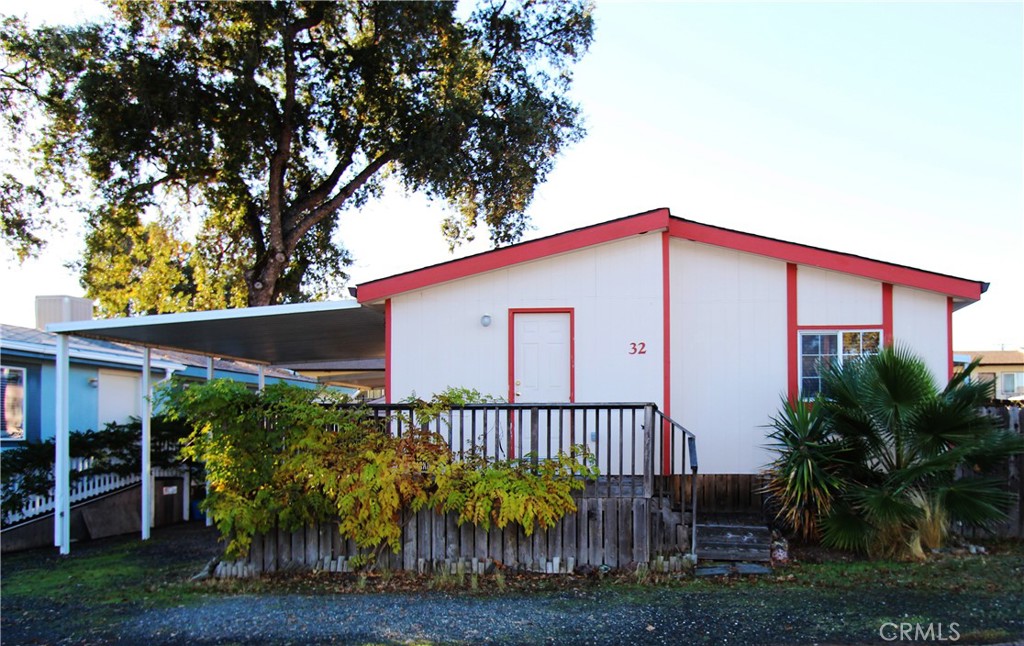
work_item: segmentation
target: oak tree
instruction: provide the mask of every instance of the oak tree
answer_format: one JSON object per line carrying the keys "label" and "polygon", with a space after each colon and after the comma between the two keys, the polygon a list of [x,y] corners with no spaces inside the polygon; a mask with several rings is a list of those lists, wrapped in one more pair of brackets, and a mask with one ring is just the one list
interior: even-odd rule
{"label": "oak tree", "polygon": [[569,98],[573,65],[586,51],[594,34],[590,6],[585,0],[484,0],[468,9],[451,2],[119,2],[110,3],[111,19],[101,24],[31,29],[7,17],[0,32],[2,97],[5,122],[31,129],[35,183],[11,194],[22,200],[45,185],[73,192],[88,218],[86,252],[82,262],[82,282],[109,315],[296,301],[324,296],[342,282],[348,254],[335,240],[342,214],[381,194],[386,177],[452,205],[441,230],[453,245],[467,238],[478,223],[487,225],[493,244],[515,242],[525,230],[527,206],[562,148],[582,136],[578,107]]}

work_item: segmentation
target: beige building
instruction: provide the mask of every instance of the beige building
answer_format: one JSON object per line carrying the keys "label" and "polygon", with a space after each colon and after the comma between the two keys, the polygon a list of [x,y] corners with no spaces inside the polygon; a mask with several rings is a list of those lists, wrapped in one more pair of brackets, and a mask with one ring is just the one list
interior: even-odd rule
{"label": "beige building", "polygon": [[969,355],[972,361],[977,358],[981,358],[980,364],[975,373],[978,379],[995,382],[995,399],[1024,399],[1024,349],[1012,350],[961,351],[956,354]]}

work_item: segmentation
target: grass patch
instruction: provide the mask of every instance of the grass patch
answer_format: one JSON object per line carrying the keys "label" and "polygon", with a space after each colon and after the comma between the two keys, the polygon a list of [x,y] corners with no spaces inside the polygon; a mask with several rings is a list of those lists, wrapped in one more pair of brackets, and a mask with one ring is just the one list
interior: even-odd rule
{"label": "grass patch", "polygon": [[138,609],[178,606],[200,602],[208,590],[189,581],[219,550],[214,533],[196,524],[154,531],[151,541],[142,542],[134,535],[74,544],[70,555],[61,557],[54,547],[3,555],[3,575],[0,579],[0,608],[3,618],[4,642],[54,643],[58,641],[103,642],[102,635]]}

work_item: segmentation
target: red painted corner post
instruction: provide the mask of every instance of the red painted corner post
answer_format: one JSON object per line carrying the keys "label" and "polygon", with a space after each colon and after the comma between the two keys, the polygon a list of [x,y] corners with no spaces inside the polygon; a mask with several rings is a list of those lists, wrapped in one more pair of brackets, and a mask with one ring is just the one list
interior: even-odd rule
{"label": "red painted corner post", "polygon": [[[667,230],[662,233],[662,294],[663,316],[663,408],[665,417],[671,417],[671,323],[670,319],[671,305],[670,279],[671,275],[670,264],[670,234]],[[671,465],[672,458],[671,451],[671,444],[672,430],[668,422],[663,419],[662,440],[662,460],[663,474],[668,475],[672,474]]]}
{"label": "red painted corner post", "polygon": [[392,300],[389,298],[385,300],[385,360],[385,402],[390,404],[393,400],[392,385],[392,336],[393,332],[392,325]]}
{"label": "red painted corner post", "polygon": [[788,398],[791,403],[795,403],[799,395],[798,370],[798,302],[797,279],[798,269],[796,263],[787,263],[787,382]]}
{"label": "red painted corner post", "polygon": [[893,283],[882,283],[882,320],[883,346],[890,346],[894,343],[893,322]]}
{"label": "red painted corner post", "polygon": [[947,297],[947,347],[948,369],[947,379],[952,380],[954,373],[953,331],[953,320],[954,302],[953,297]]}

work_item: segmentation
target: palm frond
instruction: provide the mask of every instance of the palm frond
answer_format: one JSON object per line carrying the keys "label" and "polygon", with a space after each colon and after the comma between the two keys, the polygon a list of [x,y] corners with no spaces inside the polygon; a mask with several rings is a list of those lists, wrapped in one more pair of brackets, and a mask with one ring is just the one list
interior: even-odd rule
{"label": "palm frond", "polygon": [[946,510],[951,520],[958,521],[974,526],[983,526],[1005,519],[1007,510],[1016,497],[1001,488],[1002,483],[995,478],[972,477],[964,477],[949,484],[936,491],[936,498]]}
{"label": "palm frond", "polygon": [[876,530],[864,517],[846,504],[834,507],[831,512],[820,520],[822,543],[827,546],[849,551],[865,553]]}
{"label": "palm frond", "polygon": [[922,514],[921,510],[910,497],[911,490],[905,489],[901,490],[888,487],[861,487],[849,492],[849,496],[856,510],[862,513],[868,522],[877,527],[897,524],[902,525],[909,525],[914,523]]}

